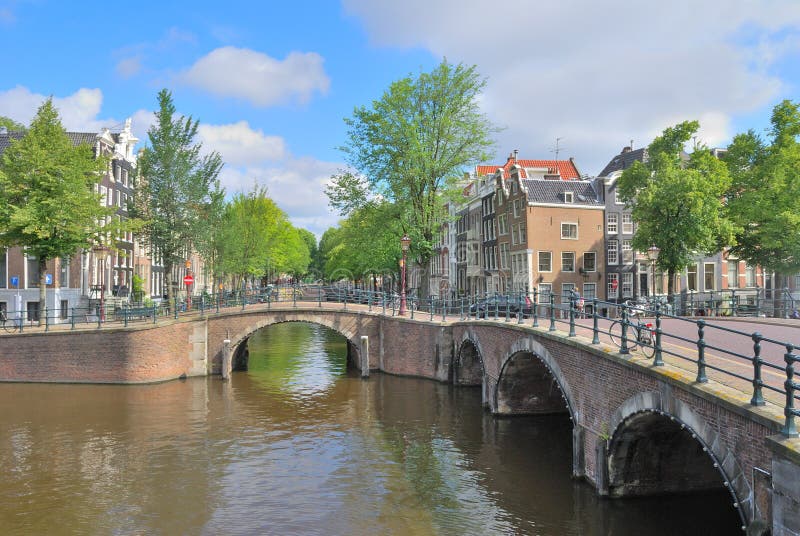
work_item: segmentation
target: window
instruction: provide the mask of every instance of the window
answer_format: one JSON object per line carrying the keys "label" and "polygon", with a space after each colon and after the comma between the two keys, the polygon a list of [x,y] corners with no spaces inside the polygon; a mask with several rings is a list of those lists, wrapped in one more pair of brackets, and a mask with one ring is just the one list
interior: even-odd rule
{"label": "window", "polygon": [[745,287],[756,287],[756,278],[755,267],[748,265],[746,265],[745,270]]}
{"label": "window", "polygon": [[618,240],[609,240],[607,246],[607,263],[610,265],[614,265],[618,264]]}
{"label": "window", "polygon": [[596,292],[596,283],[583,283],[583,290],[582,295],[585,300],[588,301],[592,300],[597,297]]}
{"label": "window", "polygon": [[704,290],[706,291],[715,290],[715,263],[704,263]]}
{"label": "window", "polygon": [[615,204],[624,204],[621,200],[619,196],[619,191],[618,191],[615,186],[614,195],[614,200]]}
{"label": "window", "polygon": [[624,264],[629,264],[633,262],[633,258],[632,241],[630,240],[622,240],[622,258]]}
{"label": "window", "polygon": [[512,244],[516,245],[518,242],[517,227],[516,225],[512,225]]}
{"label": "window", "polygon": [[618,213],[607,213],[607,234],[618,234]]}
{"label": "window", "polygon": [[549,303],[550,299],[550,296],[552,292],[552,284],[548,283],[540,283],[538,287],[539,296],[538,297],[538,303]]}
{"label": "window", "polygon": [[521,244],[525,244],[526,242],[526,225],[525,223],[521,223],[519,224],[518,225],[518,229],[519,243]]}
{"label": "window", "polygon": [[607,295],[609,299],[616,298],[618,297],[618,292],[619,274],[615,273],[607,273]]}
{"label": "window", "polygon": [[60,319],[64,320],[68,319],[69,315],[69,301],[67,300],[60,300]]}
{"label": "window", "polygon": [[574,201],[574,196],[573,192],[564,192],[564,202],[567,203],[573,203]]}
{"label": "window", "polygon": [[567,272],[575,272],[575,252],[562,252],[561,256],[562,258],[561,262],[562,266],[562,271]]}
{"label": "window", "polygon": [[629,298],[633,296],[633,279],[634,274],[630,272],[626,272],[622,274],[622,298]]}
{"label": "window", "polygon": [[561,239],[569,239],[578,240],[578,227],[576,223],[565,223],[561,222]]}
{"label": "window", "polygon": [[520,201],[519,199],[515,199],[513,203],[513,213],[515,218],[519,217],[520,205]]}
{"label": "window", "polygon": [[583,270],[586,272],[596,272],[596,252],[584,252],[583,257]]}
{"label": "window", "polygon": [[27,315],[27,321],[39,321],[39,305],[40,305],[39,301],[30,301],[26,303]]}
{"label": "window", "polygon": [[634,230],[633,220],[631,214],[624,213],[622,216],[622,232],[625,234],[633,234]]}
{"label": "window", "polygon": [[697,268],[697,264],[693,264],[687,267],[687,291],[698,291]]}
{"label": "window", "polygon": [[728,272],[727,276],[728,280],[728,288],[738,288],[738,278],[739,280],[738,268],[739,260],[729,260],[727,264]]}
{"label": "window", "polygon": [[503,214],[498,217],[498,227],[499,235],[507,235],[509,231],[508,230],[508,214]]}
{"label": "window", "polygon": [[552,252],[548,251],[540,251],[538,254],[538,272],[552,272]]}
{"label": "window", "polygon": [[60,262],[59,284],[61,288],[65,288],[69,286],[69,259],[63,257]]}
{"label": "window", "polygon": [[506,242],[500,244],[500,269],[509,269],[509,261],[510,257],[509,244]]}
{"label": "window", "polygon": [[27,269],[27,277],[26,288],[35,288],[39,286],[39,265],[37,256],[26,255]]}

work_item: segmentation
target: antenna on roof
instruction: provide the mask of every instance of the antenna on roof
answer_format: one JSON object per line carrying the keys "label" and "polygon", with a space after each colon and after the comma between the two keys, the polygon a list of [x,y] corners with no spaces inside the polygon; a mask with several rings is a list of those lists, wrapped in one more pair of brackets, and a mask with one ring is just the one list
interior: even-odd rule
{"label": "antenna on roof", "polygon": [[559,160],[558,159],[559,152],[564,148],[560,148],[560,140],[565,139],[562,137],[557,137],[556,140],[555,148],[550,151],[555,153],[555,160]]}

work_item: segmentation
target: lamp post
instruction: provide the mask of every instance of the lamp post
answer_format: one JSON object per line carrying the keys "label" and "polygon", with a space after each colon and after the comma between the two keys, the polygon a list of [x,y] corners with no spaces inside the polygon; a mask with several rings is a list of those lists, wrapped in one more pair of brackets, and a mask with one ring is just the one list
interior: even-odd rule
{"label": "lamp post", "polygon": [[100,262],[100,304],[99,315],[101,323],[105,320],[104,299],[105,292],[106,266],[106,260],[110,252],[108,247],[100,245],[93,248],[95,255]]}
{"label": "lamp post", "polygon": [[193,278],[191,280],[192,282],[186,283],[186,281],[190,279],[191,271],[191,260],[187,259],[185,262],[185,274],[184,281],[186,285],[187,301],[186,300],[187,310],[191,311],[191,286],[193,282]]}
{"label": "lamp post", "polygon": [[647,257],[651,264],[652,270],[652,292],[651,297],[655,297],[655,270],[656,262],[660,253],[660,249],[653,244],[647,251]]}
{"label": "lamp post", "polygon": [[400,302],[399,315],[404,315],[406,311],[406,270],[407,252],[409,249],[411,240],[405,233],[400,241],[402,253],[401,266],[401,289]]}

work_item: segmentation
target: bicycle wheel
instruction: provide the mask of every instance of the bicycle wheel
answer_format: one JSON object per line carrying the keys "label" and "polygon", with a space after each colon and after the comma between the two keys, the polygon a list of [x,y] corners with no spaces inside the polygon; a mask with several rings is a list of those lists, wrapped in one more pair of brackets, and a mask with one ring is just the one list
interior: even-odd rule
{"label": "bicycle wheel", "polygon": [[14,320],[3,319],[2,322],[3,328],[6,332],[11,333],[15,331],[16,331],[17,327]]}
{"label": "bicycle wheel", "polygon": [[[622,338],[622,330],[623,324],[621,320],[616,320],[609,326],[608,333],[609,337],[615,345],[621,348]],[[637,348],[636,333],[636,328],[632,326],[628,325],[627,332],[627,346],[629,350],[633,350]]]}
{"label": "bicycle wheel", "polygon": [[638,332],[638,343],[641,348],[642,353],[649,358],[653,358],[655,351],[655,338],[653,332],[647,327],[641,327]]}

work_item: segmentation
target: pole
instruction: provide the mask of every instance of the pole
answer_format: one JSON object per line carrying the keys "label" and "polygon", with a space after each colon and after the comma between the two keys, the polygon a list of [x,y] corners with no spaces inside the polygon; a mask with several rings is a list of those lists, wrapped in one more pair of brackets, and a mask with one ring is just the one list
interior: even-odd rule
{"label": "pole", "polygon": [[407,258],[405,248],[402,253],[401,278],[401,290],[399,314],[401,316],[405,315],[406,309],[406,256]]}

